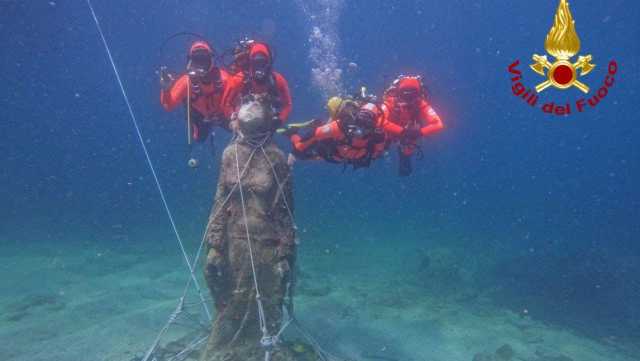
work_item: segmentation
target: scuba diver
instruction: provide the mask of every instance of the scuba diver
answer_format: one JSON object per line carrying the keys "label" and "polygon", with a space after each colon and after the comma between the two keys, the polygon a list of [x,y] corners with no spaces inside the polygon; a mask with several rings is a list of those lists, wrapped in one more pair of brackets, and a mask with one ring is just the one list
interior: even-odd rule
{"label": "scuba diver", "polygon": [[399,142],[398,150],[400,159],[399,170],[399,176],[409,176],[412,171],[411,156],[417,151],[419,156],[423,155],[418,144],[419,138],[428,136],[444,128],[443,122],[426,99],[426,92],[419,76],[408,76],[400,75],[385,92],[381,108],[384,114],[383,127],[390,140]]}
{"label": "scuba diver", "polygon": [[161,67],[159,74],[161,87],[160,102],[166,111],[173,111],[180,103],[185,103],[187,108],[187,121],[190,128],[189,135],[189,143],[191,142],[191,138],[198,142],[204,142],[212,132],[212,126],[220,126],[229,130],[229,123],[224,115],[221,100],[227,85],[228,75],[226,71],[216,66],[214,62],[214,52],[211,46],[205,41],[195,41],[191,46],[187,56],[188,62],[186,68],[186,73],[178,77],[168,72],[165,66]]}
{"label": "scuba diver", "polygon": [[287,81],[281,74],[273,70],[273,56],[271,50],[267,44],[259,42],[246,40],[242,46],[242,52],[237,51],[234,59],[234,63],[231,67],[236,74],[230,77],[222,99],[225,116],[231,119],[242,104],[256,97],[270,103],[274,113],[272,126],[274,130],[285,123],[292,109],[292,101]]}
{"label": "scuba diver", "polygon": [[234,75],[243,72],[249,72],[249,63],[251,47],[257,43],[255,40],[245,37],[244,39],[240,40],[232,50],[233,60],[231,64],[228,68],[229,74]]}
{"label": "scuba diver", "polygon": [[370,103],[360,105],[354,100],[335,97],[330,99],[327,106],[331,117],[328,123],[312,128],[297,129],[291,137],[293,145],[293,155],[300,159],[323,159],[329,162],[351,165],[355,168],[369,167],[373,160],[381,156],[385,149],[386,141],[384,132],[382,128],[383,114],[377,105]]}

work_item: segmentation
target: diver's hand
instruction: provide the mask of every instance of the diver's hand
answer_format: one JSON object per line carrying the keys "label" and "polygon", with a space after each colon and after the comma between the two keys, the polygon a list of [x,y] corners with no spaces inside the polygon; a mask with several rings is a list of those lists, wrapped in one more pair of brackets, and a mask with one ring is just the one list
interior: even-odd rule
{"label": "diver's hand", "polygon": [[294,143],[292,147],[290,155],[287,160],[287,164],[288,163],[290,167],[293,166],[294,163],[299,160],[306,160],[311,158],[313,157],[309,154],[312,153],[308,150],[303,151],[299,149],[298,148],[295,143]]}
{"label": "diver's hand", "polygon": [[297,159],[295,155],[291,153],[289,153],[287,161],[287,166],[288,164],[289,168],[292,168],[295,163]]}
{"label": "diver's hand", "polygon": [[283,123],[279,116],[279,115],[275,114],[272,118],[270,126],[271,130],[274,131]]}
{"label": "diver's hand", "polygon": [[384,142],[385,138],[385,134],[383,130],[378,128],[376,128],[372,136],[372,141],[375,143],[380,143]]}
{"label": "diver's hand", "polygon": [[421,133],[419,129],[411,128],[407,128],[403,130],[402,137],[403,138],[407,140],[413,140],[418,139],[421,135]]}
{"label": "diver's hand", "polygon": [[160,85],[163,90],[168,90],[171,86],[173,83],[175,79],[173,74],[172,74],[168,71],[166,66],[161,66],[158,72],[156,73],[159,75],[160,81]]}

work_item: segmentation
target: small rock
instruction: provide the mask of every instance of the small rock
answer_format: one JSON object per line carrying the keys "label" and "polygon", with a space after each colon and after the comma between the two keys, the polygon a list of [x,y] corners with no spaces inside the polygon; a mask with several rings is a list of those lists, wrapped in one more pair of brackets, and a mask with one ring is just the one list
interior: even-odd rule
{"label": "small rock", "polygon": [[508,344],[504,344],[496,350],[495,354],[497,359],[503,361],[508,361],[512,359],[515,353],[512,347]]}
{"label": "small rock", "polygon": [[431,260],[428,254],[425,254],[420,260],[418,268],[419,273],[420,272],[424,272],[428,271],[431,265]]}

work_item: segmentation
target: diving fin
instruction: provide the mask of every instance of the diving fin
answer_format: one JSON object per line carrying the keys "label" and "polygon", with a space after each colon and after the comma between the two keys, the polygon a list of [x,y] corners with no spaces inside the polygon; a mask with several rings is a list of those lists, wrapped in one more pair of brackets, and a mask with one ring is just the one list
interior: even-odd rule
{"label": "diving fin", "polygon": [[282,134],[288,136],[295,134],[300,129],[309,128],[313,128],[317,127],[322,124],[322,119],[312,119],[305,122],[293,123],[289,124],[284,127],[279,128],[275,131],[279,134]]}

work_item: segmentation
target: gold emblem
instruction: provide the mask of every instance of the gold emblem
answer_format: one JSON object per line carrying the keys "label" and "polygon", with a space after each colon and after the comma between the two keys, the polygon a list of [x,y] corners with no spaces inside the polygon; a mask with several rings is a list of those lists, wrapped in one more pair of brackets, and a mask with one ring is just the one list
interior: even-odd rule
{"label": "gold emblem", "polygon": [[546,52],[556,58],[555,62],[550,62],[545,55],[534,54],[532,59],[536,62],[530,66],[532,70],[541,75],[547,77],[547,80],[537,85],[535,90],[539,93],[551,86],[561,89],[566,89],[574,86],[585,93],[589,93],[589,87],[585,84],[578,80],[577,70],[580,70],[580,76],[585,76],[593,70],[596,65],[591,63],[592,59],[592,55],[579,56],[576,62],[573,63],[569,60],[580,51],[580,40],[575,29],[575,22],[569,8],[568,0],[560,0],[559,5],[554,18],[554,23],[546,37],[545,42],[545,48]]}

